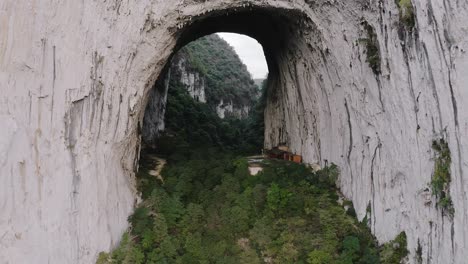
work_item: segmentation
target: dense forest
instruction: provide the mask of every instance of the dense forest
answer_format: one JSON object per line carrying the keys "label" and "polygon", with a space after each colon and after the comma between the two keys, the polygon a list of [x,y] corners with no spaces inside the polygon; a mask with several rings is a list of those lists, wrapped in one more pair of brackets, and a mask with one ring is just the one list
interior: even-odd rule
{"label": "dense forest", "polygon": [[[343,200],[335,184],[340,172],[338,167],[333,164],[318,171],[311,170],[307,165],[262,158],[261,165],[264,170],[254,176],[250,175],[247,155],[259,153],[263,143],[263,116],[266,92],[264,81],[262,92],[248,118],[243,120],[231,118],[220,119],[209,104],[200,103],[192,99],[185,88],[178,81],[171,81],[169,90],[166,114],[166,129],[159,139],[156,149],[143,149],[137,180],[137,186],[143,200],[129,218],[130,228],[123,236],[119,246],[112,252],[99,254],[97,264],[124,263],[251,263],[372,264],[376,263],[397,264],[407,255],[405,234],[401,233],[395,240],[379,246],[369,229],[367,218],[358,221],[351,202]],[[230,75],[221,69],[211,69],[206,56],[201,56],[198,67],[222,80]],[[153,155],[164,158],[167,162],[159,179],[150,173],[158,164]],[[210,96],[228,96],[234,99],[248,90],[225,95],[225,88],[216,86]],[[211,58],[230,53],[215,49],[206,49],[207,54],[219,54]],[[187,51],[204,44],[195,43],[188,45]],[[251,83],[251,76],[245,76],[247,83]],[[246,67],[234,63],[231,67]]]}
{"label": "dense forest", "polygon": [[263,116],[266,92],[264,88],[261,96],[250,112],[248,118],[240,119],[234,117],[220,118],[210,105],[193,100],[182,85],[178,81],[171,80],[168,96],[168,100],[165,119],[166,121],[166,128],[164,132],[157,142],[159,153],[169,157],[174,154],[178,155],[183,152],[179,151],[189,147],[204,147],[215,146],[225,151],[249,154],[260,153],[263,145],[263,133],[264,129]]}
{"label": "dense forest", "polygon": [[339,198],[334,182],[340,171],[335,165],[313,173],[307,166],[281,161],[268,160],[263,163],[264,171],[256,176],[250,176],[246,159],[212,147],[188,151],[178,160],[172,160],[163,171],[164,182],[149,174],[147,170],[155,165],[151,159],[143,160],[143,169],[139,172],[138,185],[144,200],[129,219],[132,228],[123,236],[120,246],[110,254],[102,253],[97,264],[112,263],[304,263],[323,264],[380,263],[397,264],[407,253],[404,232],[393,241],[379,247],[367,226],[367,220],[358,223],[351,203],[345,201],[348,211],[337,202]]}

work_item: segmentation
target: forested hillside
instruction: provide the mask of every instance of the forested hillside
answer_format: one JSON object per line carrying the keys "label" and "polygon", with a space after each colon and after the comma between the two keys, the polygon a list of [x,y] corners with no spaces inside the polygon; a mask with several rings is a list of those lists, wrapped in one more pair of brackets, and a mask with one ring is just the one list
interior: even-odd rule
{"label": "forested hillside", "polygon": [[266,90],[264,85],[262,94],[253,107],[247,118],[239,119],[231,116],[224,119],[221,119],[210,105],[193,100],[182,85],[174,79],[169,84],[168,100],[165,117],[166,121],[166,126],[165,130],[156,141],[157,151],[162,154],[169,157],[173,154],[179,155],[184,148],[191,147],[215,147],[225,151],[237,153],[249,154],[260,153],[263,146],[264,134],[264,114]]}
{"label": "forested hillside", "polygon": [[[197,141],[212,144],[241,147],[245,150],[249,148],[258,152],[263,144],[263,108],[256,106],[261,93],[259,87],[252,79],[246,67],[230,45],[217,35],[213,34],[199,39],[187,45],[175,54],[163,79],[160,79],[150,93],[148,105],[145,114],[142,131],[142,138],[146,144],[154,147],[162,131],[166,130],[166,135],[178,135],[185,139],[179,142],[192,142]],[[247,123],[258,122],[259,120],[262,124],[255,125],[258,129],[251,131],[247,128]],[[244,135],[244,140],[239,142],[240,134]],[[236,123],[235,127],[230,125]]]}
{"label": "forested hillside", "polygon": [[222,100],[226,103],[232,102],[235,107],[252,106],[258,94],[258,89],[246,67],[242,62],[237,54],[229,44],[216,34],[212,34],[192,42],[183,48],[179,53],[187,57],[190,64],[193,68],[201,73],[206,79],[206,92],[208,104],[215,106]]}

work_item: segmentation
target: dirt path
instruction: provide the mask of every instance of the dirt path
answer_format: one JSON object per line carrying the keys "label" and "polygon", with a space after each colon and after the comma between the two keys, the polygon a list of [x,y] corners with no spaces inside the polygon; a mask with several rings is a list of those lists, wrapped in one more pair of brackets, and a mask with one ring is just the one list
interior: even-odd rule
{"label": "dirt path", "polygon": [[147,172],[151,175],[156,177],[164,183],[164,180],[161,174],[162,169],[163,169],[167,162],[166,160],[153,155],[148,156],[153,160],[155,165],[154,169],[148,171],[150,172]]}

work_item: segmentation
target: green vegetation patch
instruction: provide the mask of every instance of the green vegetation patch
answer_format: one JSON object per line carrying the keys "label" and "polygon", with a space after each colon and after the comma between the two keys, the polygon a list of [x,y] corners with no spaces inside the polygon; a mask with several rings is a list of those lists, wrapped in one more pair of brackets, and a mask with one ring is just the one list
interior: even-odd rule
{"label": "green vegetation patch", "polygon": [[448,144],[442,137],[441,139],[432,141],[432,148],[435,152],[434,167],[434,171],[431,182],[431,187],[433,195],[435,195],[437,199],[437,206],[443,210],[443,212],[453,217],[455,211],[453,205],[450,195],[449,190],[451,179],[450,166],[451,168],[451,153]]}
{"label": "green vegetation patch", "polygon": [[381,60],[378,40],[377,35],[374,28],[368,23],[368,22],[364,21],[361,24],[363,25],[365,30],[367,34],[366,38],[359,39],[361,43],[365,44],[367,51],[367,57],[366,61],[369,65],[375,74],[380,74],[381,70]]}
{"label": "green vegetation patch", "polygon": [[408,255],[409,251],[407,249],[407,239],[406,234],[405,232],[401,232],[395,239],[383,245],[381,249],[381,263],[384,264],[399,264],[403,258],[404,258]]}
{"label": "green vegetation patch", "polygon": [[414,8],[412,3],[411,0],[397,0],[397,5],[399,9],[400,19],[401,23],[405,25],[407,28],[412,29],[415,25],[416,20],[414,12]]}

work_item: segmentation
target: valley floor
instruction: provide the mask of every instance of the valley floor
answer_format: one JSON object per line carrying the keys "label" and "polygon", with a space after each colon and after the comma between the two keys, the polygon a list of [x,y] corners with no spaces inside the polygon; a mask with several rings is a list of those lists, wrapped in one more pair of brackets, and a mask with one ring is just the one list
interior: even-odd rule
{"label": "valley floor", "polygon": [[[110,253],[101,253],[97,263],[101,264],[108,263],[399,263],[406,254],[406,238],[403,234],[388,245],[378,246],[366,225],[366,218],[362,223],[356,220],[351,202],[340,202],[334,182],[340,170],[334,165],[315,172],[303,165],[283,161],[236,157],[229,153],[220,152],[216,149],[201,149],[167,158],[167,162],[151,153],[143,155],[137,184],[144,200],[129,219],[131,227],[123,236],[119,247]],[[249,171],[252,163],[261,168],[253,178]]]}

